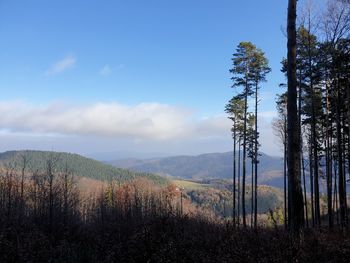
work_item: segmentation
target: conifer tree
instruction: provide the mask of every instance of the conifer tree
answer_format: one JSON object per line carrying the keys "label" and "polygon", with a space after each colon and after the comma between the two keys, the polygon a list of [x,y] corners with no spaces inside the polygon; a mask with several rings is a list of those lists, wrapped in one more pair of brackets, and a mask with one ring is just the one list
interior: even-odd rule
{"label": "conifer tree", "polygon": [[[237,151],[236,149],[237,143],[241,140],[239,139],[242,135],[242,128],[244,109],[244,101],[240,98],[236,96],[234,96],[225,107],[225,112],[228,113],[229,117],[233,122],[232,130],[233,144],[233,199],[233,221],[235,225],[236,223],[236,187],[236,177],[237,179],[236,172],[236,163]],[[240,146],[237,148],[240,149]]]}

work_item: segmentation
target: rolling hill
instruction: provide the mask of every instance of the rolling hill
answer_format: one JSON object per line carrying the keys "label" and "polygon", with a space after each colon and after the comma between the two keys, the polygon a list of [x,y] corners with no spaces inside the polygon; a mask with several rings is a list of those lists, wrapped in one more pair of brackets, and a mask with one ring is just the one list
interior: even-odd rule
{"label": "rolling hill", "polygon": [[[184,191],[184,192],[191,202],[199,206],[213,211],[215,214],[223,216],[232,216],[232,182],[224,180],[211,180],[199,181],[177,180],[173,180],[174,184]],[[272,210],[283,207],[283,194],[281,190],[270,186],[260,185],[258,188],[258,213],[261,214],[267,213],[270,209]],[[247,213],[249,214],[251,209],[251,186],[247,184],[246,193],[246,200],[245,205]]]}
{"label": "rolling hill", "polygon": [[[215,153],[203,154],[196,156],[178,156],[153,159],[126,159],[110,161],[108,163],[116,167],[124,168],[139,172],[155,173],[161,175],[176,178],[196,180],[201,179],[231,179],[233,167],[232,160],[233,156],[232,152],[227,152],[223,153]],[[261,153],[259,166],[258,183],[261,184],[282,188],[283,186],[283,162],[281,157],[273,157],[263,153]],[[248,167],[248,176],[250,175],[250,170]],[[248,160],[247,162],[249,168],[250,166]]]}
{"label": "rolling hill", "polygon": [[118,168],[112,166],[77,154],[61,152],[37,151],[25,150],[23,151],[8,151],[0,154],[0,167],[4,167],[10,165],[16,169],[21,169],[23,161],[23,156],[25,156],[28,161],[27,170],[37,170],[44,172],[46,168],[46,164],[49,159],[54,160],[56,171],[64,171],[65,167],[67,166],[69,170],[73,172],[76,176],[89,178],[91,179],[104,181],[112,179],[122,182],[129,181],[139,177],[143,177],[155,182],[158,184],[165,184],[169,181],[161,176],[149,173],[131,171],[126,169]]}

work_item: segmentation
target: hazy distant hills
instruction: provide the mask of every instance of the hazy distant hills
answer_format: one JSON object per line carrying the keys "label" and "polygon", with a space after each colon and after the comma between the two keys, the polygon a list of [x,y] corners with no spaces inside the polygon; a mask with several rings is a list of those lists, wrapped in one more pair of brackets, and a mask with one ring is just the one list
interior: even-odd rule
{"label": "hazy distant hills", "polygon": [[162,184],[168,182],[165,178],[157,175],[146,173],[132,171],[120,168],[113,167],[112,165],[107,164],[76,154],[62,152],[40,151],[24,150],[26,151],[8,151],[0,154],[0,167],[10,166],[16,169],[21,169],[23,161],[22,155],[28,160],[27,171],[34,170],[38,170],[42,172],[45,172],[47,161],[51,159],[55,161],[55,170],[62,173],[67,165],[67,167],[74,175],[103,181],[113,179],[120,182],[129,181],[139,177],[145,177],[157,183],[161,183]]}
{"label": "hazy distant hills", "polygon": [[[232,179],[233,161],[233,152],[226,152],[224,153],[213,153],[203,154],[196,156],[179,156],[151,159],[131,159],[133,158],[110,161],[109,163],[116,167],[125,168],[140,172],[154,173],[165,176],[186,179],[210,179],[214,178],[223,179]],[[262,153],[261,152],[258,175],[258,183],[278,187],[283,187],[283,161],[281,157],[275,157]],[[250,176],[250,169],[251,165],[249,159],[247,159],[248,176]]]}

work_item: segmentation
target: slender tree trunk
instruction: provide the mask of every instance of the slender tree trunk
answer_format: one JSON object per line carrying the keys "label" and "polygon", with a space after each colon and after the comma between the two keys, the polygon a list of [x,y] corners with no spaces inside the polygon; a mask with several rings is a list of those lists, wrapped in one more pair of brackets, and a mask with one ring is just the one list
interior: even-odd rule
{"label": "slender tree trunk", "polygon": [[284,135],[284,215],[285,221],[284,219],[285,229],[287,229],[288,221],[289,221],[287,211],[287,130],[286,125],[287,127],[286,120],[285,119],[284,130],[285,128]]}
{"label": "slender tree trunk", "polygon": [[20,206],[19,217],[18,221],[20,226],[22,222],[22,216],[24,212],[23,209],[24,211],[24,184],[25,178],[26,160],[24,156],[23,158],[22,168],[21,175],[21,180],[20,197]]}
{"label": "slender tree trunk", "polygon": [[[348,223],[347,210],[347,197],[346,180],[346,141],[347,141],[345,132],[343,132],[342,135],[342,140],[343,158],[343,170],[344,180],[343,178],[344,186],[344,193],[345,205],[344,203],[345,211],[345,225],[349,224]],[[343,115],[342,122],[342,126],[345,127],[345,118]]]}
{"label": "slender tree trunk", "polygon": [[[33,191],[33,202],[34,200],[33,204],[34,212],[33,210],[34,218],[34,222],[36,222],[37,216],[38,203],[37,198],[38,200],[37,193],[37,184],[34,180]],[[34,178],[34,173],[33,176]]]}
{"label": "slender tree trunk", "polygon": [[309,224],[308,211],[307,201],[306,184],[305,167],[304,155],[303,154],[301,155],[302,161],[302,169],[303,183],[304,197],[305,213],[305,217],[306,227],[309,228]]}
{"label": "slender tree trunk", "polygon": [[[313,166],[313,156],[311,146],[309,146],[309,165],[310,183],[311,207],[312,226],[313,227],[315,227],[315,217],[314,200],[314,189]],[[311,137],[309,143],[311,144]],[[312,138],[312,135],[311,136]]]}
{"label": "slender tree trunk", "polygon": [[7,189],[8,193],[7,196],[7,220],[8,224],[10,222],[10,218],[12,213],[12,189],[13,185],[12,178],[12,171],[8,171],[8,169],[6,173],[7,181]]}
{"label": "slender tree trunk", "polygon": [[248,96],[248,88],[247,79],[246,81],[245,93],[244,112],[244,120],[243,139],[243,155],[242,174],[242,212],[243,226],[246,227],[246,216],[245,197],[246,192],[245,194],[246,188],[245,190],[246,182],[246,156],[247,130],[247,110],[248,106],[247,102]]}
{"label": "slender tree trunk", "polygon": [[338,186],[337,182],[338,178],[337,171],[338,170],[337,167],[338,164],[335,164],[334,167],[334,199],[334,204],[333,206],[335,210],[337,222],[337,225],[339,225],[339,210],[338,193]]}
{"label": "slender tree trunk", "polygon": [[233,221],[234,227],[236,224],[236,120],[234,123],[234,135],[233,133],[234,138],[233,155]]}
{"label": "slender tree trunk", "polygon": [[321,223],[320,210],[320,205],[319,200],[320,202],[319,191],[319,180],[318,157],[318,137],[316,131],[316,122],[315,99],[314,83],[312,63],[311,42],[311,21],[309,13],[308,22],[308,45],[307,49],[308,55],[308,73],[310,81],[310,86],[309,86],[311,93],[311,121],[312,143],[313,152],[314,172],[314,181],[315,203],[315,224],[319,227]]}
{"label": "slender tree trunk", "polygon": [[[312,135],[313,141],[313,152],[314,180],[315,208],[315,222],[318,227],[319,227],[321,223],[320,210],[320,205],[319,200],[320,202],[319,191],[319,179],[318,162],[318,158],[317,141],[316,134],[315,119],[313,122],[312,129],[313,137]],[[313,119],[315,118],[314,116]]]}
{"label": "slender tree trunk", "polygon": [[341,112],[340,108],[341,100],[341,93],[339,90],[338,84],[338,80],[336,80],[337,92],[336,118],[337,140],[338,162],[338,170],[339,186],[338,184],[339,190],[339,194],[340,216],[341,226],[345,226],[346,220],[346,207],[344,183],[343,159],[342,144],[342,137],[341,116]]}
{"label": "slender tree trunk", "polygon": [[311,82],[310,87],[312,94],[312,101],[311,105],[312,109],[312,121],[311,125],[312,131],[313,159],[314,173],[314,180],[315,202],[315,222],[318,227],[320,226],[321,222],[320,209],[320,205],[319,200],[320,202],[319,191],[319,179],[318,158],[318,146],[316,128],[316,118],[314,101],[315,97],[313,83],[312,77],[310,75]]}
{"label": "slender tree trunk", "polygon": [[258,83],[256,83],[255,90],[255,134],[254,138],[255,138],[254,142],[255,144],[253,156],[254,156],[254,164],[255,172],[254,170],[255,179],[254,192],[255,196],[254,205],[254,228],[257,228],[257,196],[258,172],[258,114]]}
{"label": "slender tree trunk", "polygon": [[330,136],[332,129],[332,123],[330,126],[329,119],[329,110],[330,106],[329,97],[329,89],[327,84],[326,87],[326,167],[327,189],[327,198],[328,218],[328,222],[329,228],[333,228],[333,218],[332,197],[332,148]]}
{"label": "slender tree trunk", "polygon": [[301,130],[302,124],[302,112],[301,108],[302,104],[302,96],[301,81],[302,75],[301,77],[301,72],[299,69],[299,79],[298,98],[298,118],[299,126],[300,146],[300,150],[301,148],[300,155],[300,162],[299,160],[300,168],[300,173],[302,173],[303,183],[304,197],[305,215],[305,219],[307,228],[309,227],[308,224],[308,220],[307,201],[306,190],[305,171],[304,160],[303,149],[303,145],[302,128]]}
{"label": "slender tree trunk", "polygon": [[[299,168],[299,175],[301,179],[302,168],[303,152],[303,148],[302,129],[302,93],[301,84],[302,74],[301,70],[299,70],[298,89],[297,88],[298,94],[298,102],[297,100],[298,106],[298,122],[299,128],[298,133],[299,131],[300,147],[300,151]],[[305,199],[305,196],[304,197]]]}
{"label": "slender tree trunk", "polygon": [[303,227],[304,215],[303,194],[302,193],[299,168],[300,158],[300,144],[298,119],[297,102],[297,89],[296,66],[296,10],[297,0],[289,0],[288,9],[287,31],[288,39],[288,63],[287,67],[288,83],[288,161],[288,172],[290,192],[291,196],[288,197],[291,199],[291,212],[289,220],[290,229],[298,233]]}
{"label": "slender tree trunk", "polygon": [[[67,167],[66,167],[64,177],[64,209],[64,221],[63,221],[65,228],[67,224],[68,210],[68,176],[69,176]],[[67,164],[65,165],[67,166]]]}
{"label": "slender tree trunk", "polygon": [[21,184],[20,195],[21,203],[25,200],[23,200],[24,198],[24,187],[25,171],[25,165],[24,163],[22,168],[21,175]]}
{"label": "slender tree trunk", "polygon": [[[347,108],[347,114],[348,132],[348,141],[347,139],[348,145],[348,171],[349,181],[350,179],[350,91],[349,80],[347,80],[346,85],[347,85],[346,89],[347,93],[347,99],[348,103]],[[347,222],[346,220],[347,226],[349,223],[349,211],[347,201],[347,185],[346,183],[347,181],[345,176],[345,188],[346,200],[345,198],[346,204],[346,216]]]}
{"label": "slender tree trunk", "polygon": [[48,172],[49,180],[49,222],[50,232],[52,235],[53,225],[53,176],[50,168],[50,172]]}
{"label": "slender tree trunk", "polygon": [[[348,205],[347,200],[348,202],[347,196],[348,198],[347,191],[347,181],[345,176],[345,185],[346,201],[346,222],[348,226],[349,224],[349,212]],[[348,133],[347,143],[348,141],[348,161],[347,159],[348,165],[348,175],[350,179],[350,136]],[[350,132],[350,123],[349,125],[349,134]]]}
{"label": "slender tree trunk", "polygon": [[241,166],[241,139],[239,136],[238,147],[238,188],[238,192],[237,194],[238,198],[237,202],[238,210],[238,220],[237,222],[239,226],[240,224],[240,193],[241,189],[240,188]]}
{"label": "slender tree trunk", "polygon": [[252,157],[251,160],[251,222],[250,226],[253,227],[254,211],[254,189],[253,191],[254,187],[254,157]]}

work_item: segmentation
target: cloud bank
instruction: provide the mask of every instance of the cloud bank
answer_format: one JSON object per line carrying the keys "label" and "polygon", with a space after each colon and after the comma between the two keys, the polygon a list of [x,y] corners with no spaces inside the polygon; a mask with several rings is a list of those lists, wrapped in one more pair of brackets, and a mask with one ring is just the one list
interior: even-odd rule
{"label": "cloud bank", "polygon": [[195,120],[193,112],[187,109],[158,103],[142,103],[137,105],[131,106],[115,103],[98,103],[87,105],[74,106],[57,103],[53,103],[46,105],[34,105],[19,101],[15,102],[0,102],[0,128],[13,132],[41,133],[39,134],[51,133],[67,135],[93,135],[117,137],[131,137],[137,139],[141,139],[164,140],[176,138],[186,138],[194,136],[208,137],[209,136],[221,136],[225,130],[229,131],[230,124],[226,117],[214,117],[201,120]]}
{"label": "cloud bank", "polygon": [[[64,136],[72,137],[73,141],[79,138],[100,138],[110,143],[119,141],[119,146],[121,141],[125,143],[143,145],[150,149],[158,147],[159,151],[168,151],[170,146],[174,148],[179,147],[179,151],[190,152],[193,145],[198,150],[202,147],[204,152],[231,150],[232,143],[230,129],[232,124],[225,114],[216,115],[203,118],[198,118],[194,111],[181,107],[157,103],[143,103],[131,106],[118,103],[108,103],[102,102],[85,105],[70,105],[62,103],[53,103],[41,105],[33,104],[21,101],[0,101],[0,130],[2,136],[9,135],[24,138],[34,137],[58,139]],[[259,125],[260,139],[262,146],[261,150],[274,155],[279,155],[279,147],[275,142],[271,127],[271,120],[275,112],[260,112]]]}

